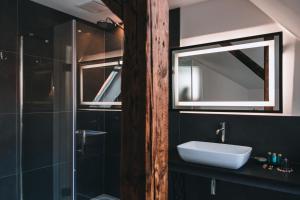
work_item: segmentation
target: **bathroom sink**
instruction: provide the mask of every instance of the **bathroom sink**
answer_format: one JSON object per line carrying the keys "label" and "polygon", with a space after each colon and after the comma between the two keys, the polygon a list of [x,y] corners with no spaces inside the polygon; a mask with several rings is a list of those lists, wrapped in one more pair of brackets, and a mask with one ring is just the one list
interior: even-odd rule
{"label": "bathroom sink", "polygon": [[226,168],[233,169],[238,169],[244,165],[248,160],[250,156],[252,149],[251,147],[234,145],[219,143],[215,143],[196,141],[189,141],[191,142],[184,143],[177,146],[177,149],[181,158],[185,161],[195,163],[206,165]]}

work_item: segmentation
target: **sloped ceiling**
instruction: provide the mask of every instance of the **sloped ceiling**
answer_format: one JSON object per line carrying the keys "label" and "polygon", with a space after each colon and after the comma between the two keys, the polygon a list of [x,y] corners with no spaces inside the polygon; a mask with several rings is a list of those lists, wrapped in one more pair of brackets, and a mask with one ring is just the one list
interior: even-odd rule
{"label": "sloped ceiling", "polygon": [[[30,0],[32,1],[43,5],[60,11],[85,20],[90,22],[95,23],[100,20],[104,20],[108,17],[110,17],[116,21],[116,22],[120,22],[120,19],[115,16],[108,8],[104,9],[100,12],[90,12],[84,9],[80,8],[80,5],[84,5],[83,4],[92,2],[93,3],[97,2],[99,6],[104,5],[102,1],[100,0]],[[185,6],[200,2],[209,1],[207,0],[169,0],[170,8],[173,8]]]}
{"label": "sloped ceiling", "polygon": [[[101,0],[30,0],[32,1],[43,5],[68,14],[79,18],[90,22],[95,23],[100,20],[105,20],[108,16],[117,22],[120,22],[120,19],[115,16],[104,4]],[[98,3],[99,11],[100,12],[92,12],[87,10],[79,7],[87,3],[95,3],[96,6]]]}
{"label": "sloped ceiling", "polygon": [[285,28],[290,32],[296,37],[300,40],[300,0],[249,0],[271,18]]}
{"label": "sloped ceiling", "polygon": [[[32,1],[77,17],[91,22],[95,23],[100,20],[104,20],[108,17],[112,17],[115,21],[120,22],[120,21],[110,10],[106,8],[101,0],[32,0]],[[300,18],[300,0],[248,0],[251,2],[258,8],[275,21],[287,29],[299,39],[300,39],[300,24],[299,26]],[[219,0],[169,0],[170,8],[182,7],[202,2],[212,1],[212,3]],[[95,2],[102,6],[101,11],[97,12],[90,12],[86,10],[79,7],[79,6],[89,2]]]}
{"label": "sloped ceiling", "polygon": [[170,9],[180,7],[186,6],[197,3],[208,1],[209,0],[169,0],[169,3]]}

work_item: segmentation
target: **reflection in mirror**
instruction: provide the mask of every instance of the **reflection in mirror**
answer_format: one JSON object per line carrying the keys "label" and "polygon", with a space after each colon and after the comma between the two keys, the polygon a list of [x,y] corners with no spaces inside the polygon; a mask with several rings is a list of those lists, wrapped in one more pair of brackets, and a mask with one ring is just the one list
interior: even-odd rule
{"label": "reflection in mirror", "polygon": [[116,106],[121,105],[120,97],[121,93],[121,70],[122,62],[120,59],[119,61],[109,62],[97,64],[86,65],[82,65],[80,69],[80,101],[82,105],[90,105],[90,107],[95,107],[100,106],[108,108],[112,106]]}
{"label": "reflection in mirror", "polygon": [[106,109],[121,109],[121,78],[123,49],[124,30],[120,28],[116,28],[112,30],[104,30],[94,25],[82,23],[77,23],[77,52],[78,78],[79,82],[78,87],[78,100],[80,109],[95,109],[93,108]]}
{"label": "reflection in mirror", "polygon": [[279,112],[281,109],[281,82],[280,71],[281,34],[278,33],[249,39],[220,42],[213,44],[181,48],[172,51],[172,67],[173,73],[172,80],[173,86],[172,90],[173,96],[173,108],[178,109],[218,110]]}

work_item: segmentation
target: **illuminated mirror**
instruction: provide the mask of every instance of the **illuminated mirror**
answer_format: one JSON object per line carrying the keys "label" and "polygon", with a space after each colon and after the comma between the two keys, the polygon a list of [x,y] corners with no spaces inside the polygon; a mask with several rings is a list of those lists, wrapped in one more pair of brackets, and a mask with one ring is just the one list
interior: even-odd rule
{"label": "illuminated mirror", "polygon": [[173,108],[178,109],[185,110],[226,111],[244,111],[267,112],[282,112],[281,93],[281,48],[282,44],[281,33],[275,33],[266,35],[228,41],[224,41],[187,47],[178,48],[172,50],[172,88]]}

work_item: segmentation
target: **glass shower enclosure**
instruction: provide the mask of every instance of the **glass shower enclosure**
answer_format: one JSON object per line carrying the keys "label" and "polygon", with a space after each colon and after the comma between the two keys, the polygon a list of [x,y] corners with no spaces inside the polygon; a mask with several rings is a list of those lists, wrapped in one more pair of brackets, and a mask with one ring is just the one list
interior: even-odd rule
{"label": "glass shower enclosure", "polygon": [[20,104],[20,140],[19,144],[20,194],[22,200],[85,200],[89,199],[98,200],[104,199],[109,200],[117,200],[119,196],[120,141],[121,107],[121,72],[123,48],[123,30],[117,29],[109,32],[90,25],[73,20],[56,26],[44,34],[25,32],[20,36],[20,68],[19,72]]}
{"label": "glass shower enclosure", "polygon": [[34,33],[24,33],[20,38],[20,119],[21,123],[20,132],[20,180],[21,198],[25,200],[39,199],[60,200],[69,200],[74,199],[74,189],[75,181],[74,177],[75,167],[74,162],[75,158],[74,153],[74,138],[76,114],[76,80],[76,36],[75,31],[77,22],[73,21],[54,27],[49,37],[43,37]]}

